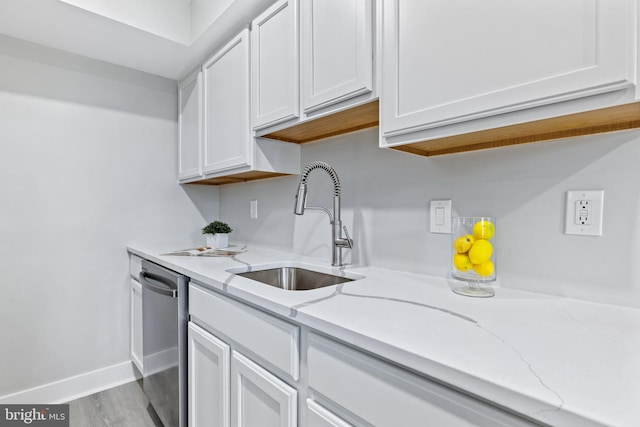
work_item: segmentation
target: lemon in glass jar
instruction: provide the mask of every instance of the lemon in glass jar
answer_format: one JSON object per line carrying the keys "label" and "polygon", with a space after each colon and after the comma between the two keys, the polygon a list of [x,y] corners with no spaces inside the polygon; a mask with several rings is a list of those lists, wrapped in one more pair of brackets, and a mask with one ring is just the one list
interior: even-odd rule
{"label": "lemon in glass jar", "polygon": [[471,270],[473,267],[473,265],[469,258],[466,254],[459,254],[457,253],[453,255],[453,265],[456,270],[463,272]]}
{"label": "lemon in glass jar", "polygon": [[488,259],[488,261],[478,264],[473,264],[473,268],[474,272],[481,276],[486,277],[492,276],[494,272],[494,265],[492,261]]}
{"label": "lemon in glass jar", "polygon": [[491,258],[493,251],[493,247],[491,243],[487,240],[479,239],[474,242],[469,251],[468,254],[470,261],[474,264],[481,264],[487,261]]}
{"label": "lemon in glass jar", "polygon": [[475,241],[475,239],[472,235],[468,234],[457,238],[452,245],[458,254],[463,254],[468,252],[472,245]]}
{"label": "lemon in glass jar", "polygon": [[474,224],[473,229],[473,238],[478,239],[490,240],[494,236],[495,232],[495,228],[494,224],[487,220],[480,220]]}

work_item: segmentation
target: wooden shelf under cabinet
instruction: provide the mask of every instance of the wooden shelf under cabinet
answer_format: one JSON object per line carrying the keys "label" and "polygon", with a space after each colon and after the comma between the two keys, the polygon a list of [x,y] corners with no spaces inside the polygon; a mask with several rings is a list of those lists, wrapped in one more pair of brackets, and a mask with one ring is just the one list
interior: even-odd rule
{"label": "wooden shelf under cabinet", "polygon": [[521,144],[616,131],[626,130],[640,127],[640,101],[606,108],[540,120],[453,136],[391,147],[394,149],[424,156],[432,156]]}
{"label": "wooden shelf under cabinet", "polygon": [[[391,147],[390,148],[424,156],[433,156],[537,142],[608,132],[640,128],[640,101],[611,107],[507,126]],[[268,138],[300,144],[347,133],[379,125],[378,100],[317,119],[299,124],[264,136]]]}
{"label": "wooden shelf under cabinet", "polygon": [[291,175],[289,174],[259,171],[249,171],[247,172],[239,173],[231,175],[216,177],[214,177],[188,183],[186,184],[201,185],[220,185],[236,183],[262,179]]}
{"label": "wooden shelf under cabinet", "polygon": [[273,132],[262,136],[266,138],[301,144],[372,127],[379,126],[379,102],[377,100],[312,120],[304,122],[282,130]]}

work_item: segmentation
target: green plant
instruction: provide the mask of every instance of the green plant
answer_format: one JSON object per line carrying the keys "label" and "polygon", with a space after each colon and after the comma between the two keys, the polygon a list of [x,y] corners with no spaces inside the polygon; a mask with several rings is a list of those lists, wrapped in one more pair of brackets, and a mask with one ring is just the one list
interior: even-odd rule
{"label": "green plant", "polygon": [[226,233],[230,233],[234,230],[227,224],[223,222],[215,220],[217,221],[212,222],[206,226],[202,228],[202,234],[209,234]]}

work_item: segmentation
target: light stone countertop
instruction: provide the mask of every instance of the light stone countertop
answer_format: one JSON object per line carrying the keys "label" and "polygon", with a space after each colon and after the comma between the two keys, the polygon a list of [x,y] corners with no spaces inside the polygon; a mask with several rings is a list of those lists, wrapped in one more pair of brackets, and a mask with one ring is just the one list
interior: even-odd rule
{"label": "light stone countertop", "polygon": [[250,245],[247,252],[234,257],[163,256],[179,247],[131,245],[128,251],[183,274],[204,285],[342,340],[394,362],[544,423],[556,426],[640,426],[640,310],[497,287],[494,298],[469,298],[454,294],[444,278],[369,267],[348,266],[344,273],[363,275],[364,279],[322,289],[293,292],[269,286],[229,273],[224,270],[286,261],[307,264],[320,271],[333,272],[329,261]]}

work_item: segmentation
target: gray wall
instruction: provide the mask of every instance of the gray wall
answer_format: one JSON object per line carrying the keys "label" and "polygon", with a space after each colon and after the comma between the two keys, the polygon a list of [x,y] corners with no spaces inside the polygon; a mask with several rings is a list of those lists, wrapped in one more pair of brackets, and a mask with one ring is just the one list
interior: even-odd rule
{"label": "gray wall", "polygon": [[0,290],[0,397],[73,376],[125,362],[129,359],[129,292],[127,244],[137,241],[183,244],[200,238],[199,228],[217,215],[217,189],[210,187],[183,188],[176,184],[177,153],[176,82],[6,38],[0,37]]}
{"label": "gray wall", "polygon": [[[313,160],[323,160],[335,167],[343,183],[343,221],[351,231],[356,243],[353,263],[440,276],[449,274],[450,236],[429,233],[429,200],[452,198],[455,216],[485,215],[497,217],[497,267],[500,286],[623,305],[640,306],[640,231],[638,221],[638,206],[640,202],[640,131],[632,131],[429,158],[378,148],[378,130],[371,129],[302,146],[302,166]],[[256,244],[269,245],[330,260],[330,229],[326,213],[308,210],[302,218],[291,214],[298,177],[286,177],[259,182],[228,185],[220,188],[220,216],[234,227],[234,238]],[[604,233],[602,237],[564,235],[565,191],[578,189],[605,189]],[[331,206],[330,180],[323,171],[317,170],[310,175],[308,204]],[[249,202],[252,198],[259,201],[259,219],[249,219]]]}

